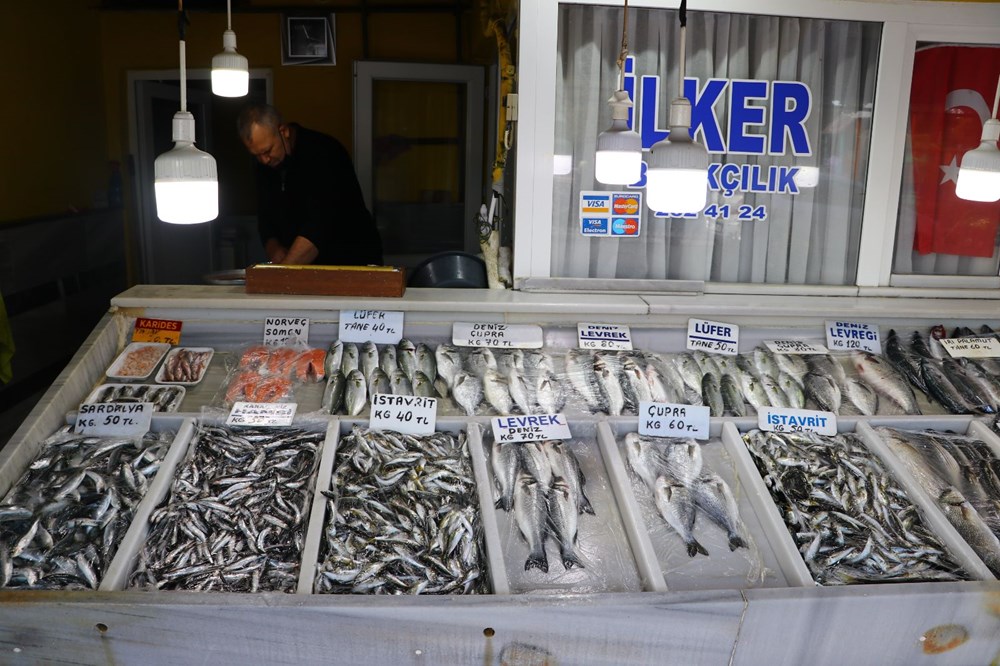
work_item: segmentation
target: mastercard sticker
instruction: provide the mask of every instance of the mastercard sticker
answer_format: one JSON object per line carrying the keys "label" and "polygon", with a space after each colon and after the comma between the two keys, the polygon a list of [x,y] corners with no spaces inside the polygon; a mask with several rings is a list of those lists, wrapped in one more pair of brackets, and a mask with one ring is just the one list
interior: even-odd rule
{"label": "mastercard sticker", "polygon": [[581,234],[590,237],[638,237],[640,233],[640,216],[642,208],[642,191],[613,192],[603,191],[582,191],[580,195],[579,217]]}

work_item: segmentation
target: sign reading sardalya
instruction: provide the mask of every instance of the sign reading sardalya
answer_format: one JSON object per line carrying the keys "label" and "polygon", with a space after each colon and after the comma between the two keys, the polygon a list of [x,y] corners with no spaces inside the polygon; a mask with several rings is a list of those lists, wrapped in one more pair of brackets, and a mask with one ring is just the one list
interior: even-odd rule
{"label": "sign reading sardalya", "polygon": [[959,200],[955,191],[960,163],[964,153],[979,145],[984,122],[989,118],[1000,69],[1000,48],[948,45],[923,48],[916,53],[910,103],[910,128],[913,160],[916,219],[915,249],[921,254],[940,253],[973,257],[992,257],[1000,219],[1000,204]]}

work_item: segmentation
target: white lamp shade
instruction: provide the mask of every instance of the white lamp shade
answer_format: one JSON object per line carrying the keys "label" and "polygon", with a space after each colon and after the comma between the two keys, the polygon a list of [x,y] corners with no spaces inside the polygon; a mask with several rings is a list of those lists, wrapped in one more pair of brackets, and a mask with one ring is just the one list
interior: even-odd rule
{"label": "white lamp shade", "polygon": [[1000,200],[1000,152],[996,143],[1000,137],[1000,120],[992,118],[984,122],[981,144],[976,148],[966,153],[962,159],[955,194],[962,199],[980,202],[994,202]]}
{"label": "white lamp shade", "polygon": [[646,198],[648,207],[656,212],[667,213],[694,213],[703,211],[707,201],[708,181],[707,169],[650,169],[646,173]]}
{"label": "white lamp shade", "polygon": [[214,181],[156,181],[154,186],[158,218],[164,222],[176,224],[196,224],[210,221],[218,217],[218,180]]}
{"label": "white lamp shade", "polygon": [[642,157],[641,152],[619,151],[597,151],[595,162],[595,176],[598,181],[604,184],[623,185],[629,185],[637,182],[641,178]]}
{"label": "white lamp shade", "polygon": [[242,97],[248,93],[249,83],[248,59],[236,52],[236,39],[234,31],[226,30],[223,36],[224,51],[213,57],[211,78],[212,82],[212,92],[217,95],[227,97]]}
{"label": "white lamp shade", "polygon": [[158,156],[154,163],[154,188],[158,217],[164,222],[180,224],[192,224],[210,221],[218,216],[218,178],[216,160],[209,154],[194,146],[195,128],[193,115],[186,111],[180,111],[174,114],[172,125],[172,134],[175,144],[172,149]]}

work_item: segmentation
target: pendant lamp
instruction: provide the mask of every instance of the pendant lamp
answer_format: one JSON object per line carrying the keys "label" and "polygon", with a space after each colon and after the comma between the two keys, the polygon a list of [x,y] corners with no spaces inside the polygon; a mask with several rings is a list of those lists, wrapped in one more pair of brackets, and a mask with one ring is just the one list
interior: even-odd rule
{"label": "pendant lamp", "polygon": [[212,85],[212,92],[216,95],[226,97],[242,97],[248,93],[249,83],[248,59],[236,51],[236,36],[231,24],[231,0],[227,0],[227,29],[223,35],[223,51],[213,57],[211,77]]}
{"label": "pendant lamp", "polygon": [[1000,121],[997,116],[1000,103],[1000,80],[994,101],[992,117],[984,123],[980,146],[967,152],[962,158],[956,188],[956,195],[962,199],[980,202],[995,202],[1000,200],[1000,151],[997,143],[1000,138]]}
{"label": "pendant lamp", "polygon": [[671,102],[669,117],[669,136],[653,145],[646,174],[646,199],[648,207],[656,212],[681,214],[701,212],[707,200],[709,156],[706,147],[690,138],[691,105],[683,93],[685,73],[686,21],[686,0],[681,0],[679,12],[680,30],[679,96]]}
{"label": "pendant lamp", "polygon": [[627,34],[628,4],[625,0],[621,49],[617,63],[619,68],[619,88],[608,102],[612,109],[612,126],[598,136],[595,160],[595,179],[602,183],[616,185],[626,185],[635,183],[640,180],[642,163],[642,147],[640,135],[628,126],[629,110],[633,104],[624,88],[624,63],[627,56]]}
{"label": "pendant lamp", "polygon": [[154,187],[157,215],[162,221],[177,224],[190,224],[207,222],[218,217],[218,179],[215,159],[209,154],[195,147],[195,119],[187,109],[185,49],[185,33],[186,16],[183,10],[183,0],[179,0],[179,13],[178,17],[181,107],[172,119],[172,139],[175,143],[173,148],[157,157],[154,164]]}

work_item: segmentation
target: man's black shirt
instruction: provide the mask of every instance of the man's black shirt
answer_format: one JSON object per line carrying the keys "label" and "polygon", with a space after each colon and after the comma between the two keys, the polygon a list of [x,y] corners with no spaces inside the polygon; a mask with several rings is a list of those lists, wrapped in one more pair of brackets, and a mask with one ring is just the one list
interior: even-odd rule
{"label": "man's black shirt", "polygon": [[276,169],[257,163],[258,209],[258,227],[262,243],[273,237],[289,249],[297,236],[303,236],[317,247],[319,254],[313,263],[329,265],[382,265],[381,240],[371,215],[365,205],[360,187],[350,156],[340,142],[330,136],[293,124],[295,135],[293,150]]}

